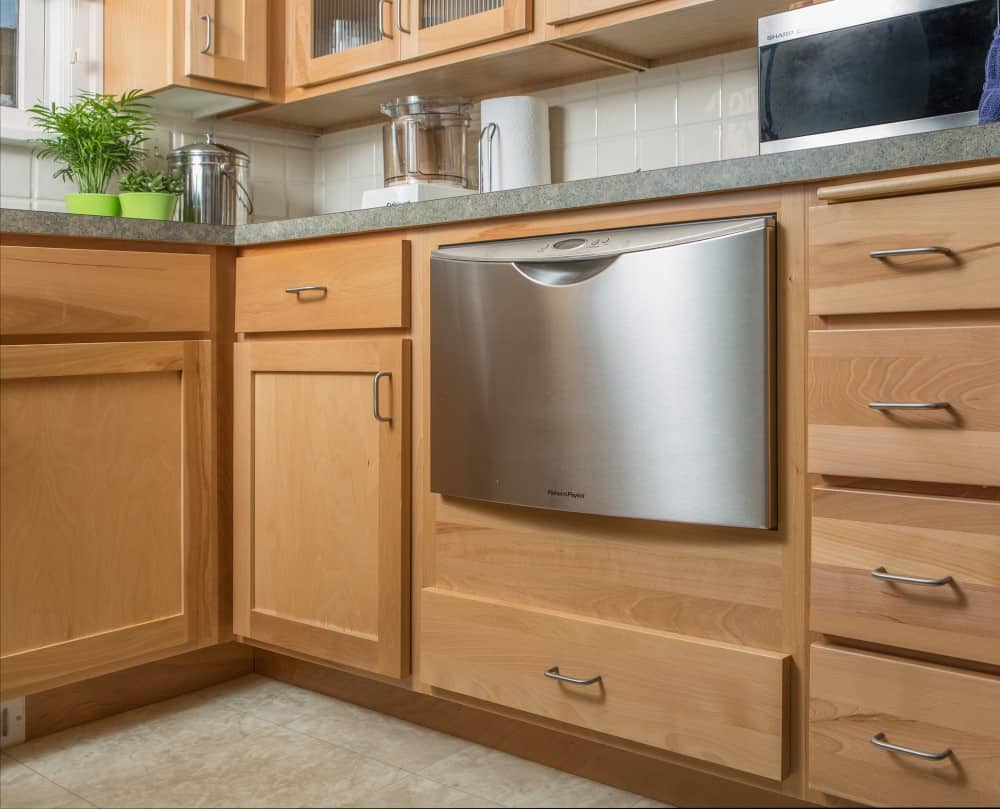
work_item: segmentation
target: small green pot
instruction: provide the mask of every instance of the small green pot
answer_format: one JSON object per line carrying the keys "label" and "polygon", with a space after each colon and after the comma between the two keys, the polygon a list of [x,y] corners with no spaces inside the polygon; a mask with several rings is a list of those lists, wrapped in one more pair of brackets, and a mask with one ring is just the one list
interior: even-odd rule
{"label": "small green pot", "polygon": [[121,205],[122,217],[159,220],[168,220],[172,218],[177,197],[173,194],[156,192],[125,192],[118,195]]}
{"label": "small green pot", "polygon": [[67,212],[75,214],[106,216],[120,216],[121,208],[117,194],[79,193],[65,195],[65,200]]}

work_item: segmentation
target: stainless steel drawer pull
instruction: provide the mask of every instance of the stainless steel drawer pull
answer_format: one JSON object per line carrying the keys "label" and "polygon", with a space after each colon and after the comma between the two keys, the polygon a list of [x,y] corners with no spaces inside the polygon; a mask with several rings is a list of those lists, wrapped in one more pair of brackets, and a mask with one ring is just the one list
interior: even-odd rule
{"label": "stainless steel drawer pull", "polygon": [[871,576],[877,579],[893,582],[925,586],[942,586],[953,582],[953,577],[950,575],[938,578],[929,578],[892,574],[888,572],[885,567],[879,567],[871,571]]}
{"label": "stainless steel drawer pull", "polygon": [[382,422],[392,422],[392,416],[385,417],[381,414],[379,402],[379,383],[381,378],[386,377],[391,379],[391,372],[385,371],[380,371],[375,374],[373,384],[373,410],[375,419]]}
{"label": "stainless steel drawer pull", "polygon": [[285,292],[289,294],[295,294],[297,298],[301,299],[301,293],[306,292],[321,292],[324,294],[320,297],[325,297],[328,290],[327,286],[321,285],[304,285],[302,286],[290,287],[285,289]]}
{"label": "stainless steel drawer pull", "polygon": [[877,747],[893,752],[920,758],[926,760],[937,761],[942,760],[952,755],[952,751],[950,747],[938,753],[931,753],[890,743],[885,740],[885,732],[878,732],[871,739],[871,743]]}
{"label": "stainless steel drawer pull", "polygon": [[950,408],[950,402],[884,402],[876,401],[868,403],[869,408],[877,410],[937,410]]}
{"label": "stainless steel drawer pull", "polygon": [[205,43],[200,52],[203,54],[208,53],[212,45],[212,25],[213,23],[212,16],[208,14],[200,14],[200,19],[205,21],[206,25],[206,36]]}
{"label": "stainless steel drawer pull", "polygon": [[938,254],[951,255],[952,251],[948,248],[937,246],[890,249],[871,251],[870,258],[878,259],[912,255],[931,254]]}
{"label": "stainless steel drawer pull", "polygon": [[588,678],[577,678],[559,674],[559,666],[553,666],[544,672],[544,677],[571,684],[585,686],[602,682],[602,676],[600,675]]}

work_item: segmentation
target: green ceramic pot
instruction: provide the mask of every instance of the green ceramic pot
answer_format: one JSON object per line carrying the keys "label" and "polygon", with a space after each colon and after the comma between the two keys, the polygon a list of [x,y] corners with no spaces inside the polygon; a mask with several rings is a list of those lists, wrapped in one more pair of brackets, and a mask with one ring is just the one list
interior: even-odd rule
{"label": "green ceramic pot", "polygon": [[168,220],[172,218],[177,197],[173,194],[156,192],[126,192],[118,195],[121,205],[122,217],[161,220]]}
{"label": "green ceramic pot", "polygon": [[67,212],[75,214],[106,216],[120,216],[121,208],[117,194],[79,193],[65,195],[65,200]]}

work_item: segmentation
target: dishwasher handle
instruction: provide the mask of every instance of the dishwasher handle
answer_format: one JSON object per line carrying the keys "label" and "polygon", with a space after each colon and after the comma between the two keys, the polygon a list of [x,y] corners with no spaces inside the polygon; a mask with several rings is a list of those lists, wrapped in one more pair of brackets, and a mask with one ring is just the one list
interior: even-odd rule
{"label": "dishwasher handle", "polygon": [[618,260],[619,256],[612,256],[603,258],[574,260],[570,261],[515,261],[511,264],[522,276],[535,283],[545,286],[567,286],[587,281],[608,269]]}

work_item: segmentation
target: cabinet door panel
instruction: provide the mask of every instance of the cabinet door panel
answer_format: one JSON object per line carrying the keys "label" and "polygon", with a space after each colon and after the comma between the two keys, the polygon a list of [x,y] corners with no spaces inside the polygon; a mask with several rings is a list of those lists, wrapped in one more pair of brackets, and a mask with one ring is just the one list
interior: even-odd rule
{"label": "cabinet door panel", "polygon": [[211,619],[200,600],[205,591],[202,576],[213,571],[207,547],[209,527],[209,401],[210,346],[202,342],[6,346],[2,348],[0,487],[2,494],[2,631],[0,635],[5,693],[25,693],[115,662],[187,643],[211,632]]}
{"label": "cabinet door panel", "polygon": [[185,75],[260,88],[267,87],[268,53],[268,0],[187,0],[185,26],[186,35],[185,60]]}
{"label": "cabinet door panel", "polygon": [[286,7],[286,47],[291,57],[291,86],[310,86],[391,65],[399,60],[401,51],[400,34],[395,27],[395,0],[288,0]]}
{"label": "cabinet door panel", "polygon": [[409,15],[410,27],[403,40],[403,58],[411,58],[449,51],[531,30],[532,22],[532,0],[396,0],[403,4],[403,13]]}
{"label": "cabinet door panel", "polygon": [[[236,545],[235,622],[237,632],[247,637],[320,658],[394,676],[404,674],[404,594],[408,586],[408,484],[405,455],[408,414],[408,341],[317,341],[266,343],[244,342],[236,346]],[[379,386],[380,414],[393,421],[377,421],[374,411],[374,376],[380,370],[392,375]]]}

